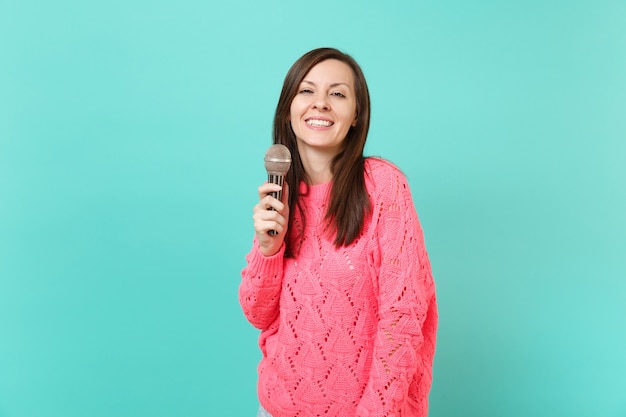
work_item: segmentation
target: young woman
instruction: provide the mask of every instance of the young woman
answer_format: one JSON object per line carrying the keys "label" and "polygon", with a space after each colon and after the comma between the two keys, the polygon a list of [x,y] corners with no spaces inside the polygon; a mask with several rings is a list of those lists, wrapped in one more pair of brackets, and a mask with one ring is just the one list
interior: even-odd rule
{"label": "young woman", "polygon": [[258,188],[259,200],[253,210],[255,236],[243,273],[238,296],[244,313],[251,324],[261,330],[259,341],[262,357],[258,369],[259,416],[423,417],[427,416],[437,325],[435,287],[420,225],[405,176],[393,164],[381,159],[363,157],[370,116],[369,92],[361,68],[350,56],[330,47],[310,51],[297,60],[286,76],[274,118],[274,142],[289,147],[293,160],[285,182],[282,201],[270,196],[281,187],[267,182]]}

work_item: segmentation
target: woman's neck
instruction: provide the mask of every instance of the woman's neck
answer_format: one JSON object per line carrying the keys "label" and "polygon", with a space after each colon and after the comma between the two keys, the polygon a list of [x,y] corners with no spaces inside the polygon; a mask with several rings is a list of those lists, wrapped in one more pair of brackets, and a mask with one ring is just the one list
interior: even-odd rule
{"label": "woman's neck", "polygon": [[333,156],[327,153],[310,151],[306,152],[301,152],[300,155],[304,169],[306,173],[306,181],[311,185],[317,185],[331,182],[333,178],[331,168]]}

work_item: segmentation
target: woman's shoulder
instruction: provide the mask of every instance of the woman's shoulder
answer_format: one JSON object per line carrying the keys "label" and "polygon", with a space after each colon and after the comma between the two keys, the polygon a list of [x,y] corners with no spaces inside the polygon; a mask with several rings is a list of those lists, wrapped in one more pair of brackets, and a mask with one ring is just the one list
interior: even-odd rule
{"label": "woman's shoulder", "polygon": [[365,161],[365,168],[366,182],[379,187],[384,187],[393,183],[399,182],[404,183],[406,182],[406,178],[404,174],[397,165],[385,159],[378,157],[367,157]]}

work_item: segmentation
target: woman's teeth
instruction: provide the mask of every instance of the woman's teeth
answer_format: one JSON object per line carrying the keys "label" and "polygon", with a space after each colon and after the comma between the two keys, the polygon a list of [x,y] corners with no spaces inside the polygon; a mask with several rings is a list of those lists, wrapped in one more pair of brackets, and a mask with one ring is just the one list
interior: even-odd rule
{"label": "woman's teeth", "polygon": [[308,120],[305,122],[309,125],[317,127],[330,127],[333,123],[330,121],[323,120],[311,119],[312,120]]}

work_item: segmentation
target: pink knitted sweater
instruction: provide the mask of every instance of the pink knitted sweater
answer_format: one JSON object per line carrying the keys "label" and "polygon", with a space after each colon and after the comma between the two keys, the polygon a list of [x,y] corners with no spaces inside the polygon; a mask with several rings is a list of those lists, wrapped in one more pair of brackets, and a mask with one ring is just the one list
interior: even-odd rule
{"label": "pink knitted sweater", "polygon": [[[369,157],[366,162],[366,185],[373,209],[361,236],[348,247],[336,248],[324,228],[330,184],[302,187],[306,194],[301,196],[307,226],[296,257],[284,257],[284,247],[270,258],[262,255],[255,240],[242,273],[239,296],[243,312],[252,325],[262,330],[258,342],[263,355],[259,365],[258,396],[263,407],[274,417],[340,416],[345,417],[425,417],[428,412],[428,395],[431,386],[437,324],[435,289],[422,232],[405,176],[392,163]],[[296,220],[289,229],[301,227]]]}

